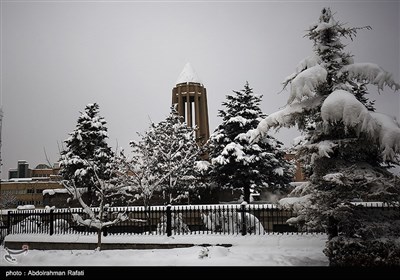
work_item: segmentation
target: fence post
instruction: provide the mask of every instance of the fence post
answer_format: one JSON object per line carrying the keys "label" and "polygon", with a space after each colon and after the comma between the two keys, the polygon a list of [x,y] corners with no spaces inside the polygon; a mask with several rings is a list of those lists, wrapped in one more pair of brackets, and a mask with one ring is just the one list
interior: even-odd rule
{"label": "fence post", "polygon": [[168,204],[166,210],[166,228],[167,236],[171,236],[172,234],[172,228],[171,223],[172,225],[171,219],[172,221],[171,216],[171,206],[172,205]]}
{"label": "fence post", "polygon": [[241,204],[241,208],[242,222],[242,234],[243,236],[246,235],[247,230],[246,225],[246,219],[245,210],[246,212],[245,208],[247,204],[244,200]]}
{"label": "fence post", "polygon": [[11,232],[11,215],[12,211],[10,209],[7,213],[7,234],[8,236]]}
{"label": "fence post", "polygon": [[53,235],[54,233],[54,212],[53,214],[54,210],[52,208],[50,211],[50,235]]}

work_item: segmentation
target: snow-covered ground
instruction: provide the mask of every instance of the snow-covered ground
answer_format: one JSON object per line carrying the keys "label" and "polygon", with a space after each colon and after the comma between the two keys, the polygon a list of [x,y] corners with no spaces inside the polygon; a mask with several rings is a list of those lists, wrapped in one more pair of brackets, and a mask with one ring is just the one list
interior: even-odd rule
{"label": "snow-covered ground", "polygon": [[[7,252],[4,247],[1,247],[1,256],[0,266],[328,266],[328,259],[322,252],[328,237],[323,234],[269,234],[260,236],[256,235],[241,236],[233,235],[179,235],[170,237],[164,236],[138,235],[111,236],[103,237],[103,243],[186,243],[195,244],[195,246],[186,248],[166,249],[134,250],[130,249],[124,250],[104,250],[100,251],[90,250],[29,250],[25,253],[13,256],[16,260],[14,265],[5,259]],[[71,236],[25,235],[8,235],[5,240],[26,241],[37,241],[56,242],[60,241],[71,242],[91,242],[96,243],[96,236]],[[232,244],[232,247],[222,247],[215,244]],[[214,244],[210,246],[202,246],[202,244]]]}

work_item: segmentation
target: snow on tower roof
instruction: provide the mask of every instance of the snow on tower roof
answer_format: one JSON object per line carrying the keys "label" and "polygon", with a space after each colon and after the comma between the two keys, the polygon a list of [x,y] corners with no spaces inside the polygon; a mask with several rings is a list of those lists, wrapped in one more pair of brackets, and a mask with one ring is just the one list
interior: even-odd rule
{"label": "snow on tower roof", "polygon": [[198,76],[194,70],[189,62],[184,66],[184,67],[177,81],[176,80],[176,84],[193,82],[194,83],[202,83]]}

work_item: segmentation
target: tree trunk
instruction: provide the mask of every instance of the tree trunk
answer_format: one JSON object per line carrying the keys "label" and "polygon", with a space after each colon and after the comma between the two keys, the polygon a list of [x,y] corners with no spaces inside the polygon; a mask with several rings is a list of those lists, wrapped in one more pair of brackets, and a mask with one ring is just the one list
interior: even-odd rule
{"label": "tree trunk", "polygon": [[98,229],[98,235],[97,250],[100,251],[101,251],[101,242],[102,230],[100,229]]}
{"label": "tree trunk", "polygon": [[250,188],[246,186],[247,187],[243,187],[243,195],[244,197],[243,196],[244,201],[247,201],[245,202],[250,203]]}
{"label": "tree trunk", "polygon": [[146,216],[146,223],[147,221],[148,229],[149,233],[152,233],[151,221],[150,216],[150,207],[147,199],[144,199],[144,204]]}
{"label": "tree trunk", "polygon": [[337,225],[338,221],[332,216],[329,216],[328,221],[328,226],[327,230],[328,234],[328,238],[329,240],[337,236],[338,236],[338,230]]}

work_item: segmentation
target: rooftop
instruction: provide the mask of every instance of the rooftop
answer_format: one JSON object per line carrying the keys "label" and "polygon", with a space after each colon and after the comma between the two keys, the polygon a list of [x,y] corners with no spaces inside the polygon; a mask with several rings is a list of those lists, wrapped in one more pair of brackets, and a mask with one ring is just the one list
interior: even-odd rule
{"label": "rooftop", "polygon": [[191,83],[189,82],[196,83],[202,83],[197,74],[194,70],[190,63],[188,62],[184,67],[182,71],[179,76],[178,81],[177,79],[176,84],[187,83]]}

